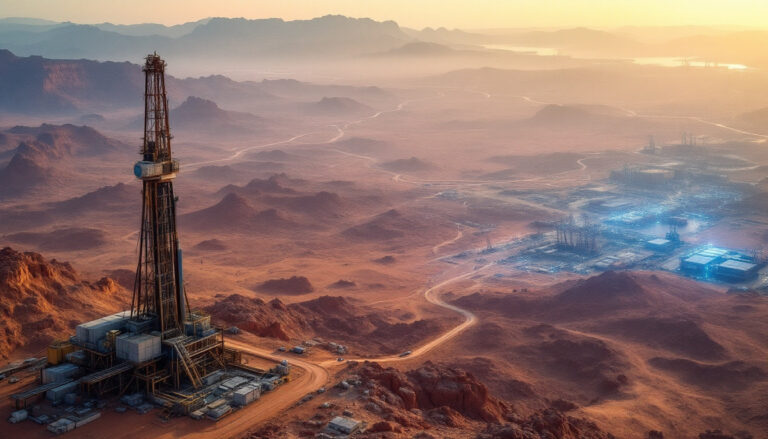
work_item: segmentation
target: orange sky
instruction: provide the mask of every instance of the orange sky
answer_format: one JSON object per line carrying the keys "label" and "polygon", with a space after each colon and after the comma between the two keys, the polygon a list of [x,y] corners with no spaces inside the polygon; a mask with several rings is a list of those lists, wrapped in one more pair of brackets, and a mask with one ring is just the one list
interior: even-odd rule
{"label": "orange sky", "polygon": [[0,0],[0,17],[31,17],[82,23],[97,23],[106,21],[123,24],[146,22],[176,24],[211,16],[256,18],[279,17],[286,19],[306,19],[328,14],[340,14],[357,17],[368,17],[380,20],[390,19],[409,27],[439,26],[468,28],[575,26],[607,27],[629,25],[735,25],[763,27],[768,20],[768,0],[462,0],[176,0]]}

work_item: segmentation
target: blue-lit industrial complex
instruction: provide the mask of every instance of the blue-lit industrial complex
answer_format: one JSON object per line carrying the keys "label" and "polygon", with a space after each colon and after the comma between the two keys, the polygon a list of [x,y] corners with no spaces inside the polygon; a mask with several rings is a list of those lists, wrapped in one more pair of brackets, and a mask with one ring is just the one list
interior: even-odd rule
{"label": "blue-lit industrial complex", "polygon": [[545,191],[538,191],[515,196],[565,212],[561,219],[537,225],[539,232],[506,245],[511,254],[503,260],[503,264],[513,270],[554,275],[561,272],[588,274],[609,270],[634,269],[667,271],[701,280],[744,289],[766,289],[768,284],[762,273],[766,262],[760,250],[740,248],[731,244],[726,236],[715,240],[717,245],[709,244],[709,231],[721,224],[730,224],[730,228],[767,226],[758,220],[729,216],[731,206],[755,192],[751,184],[733,182],[724,176],[709,170],[705,163],[684,163],[681,157],[690,156],[696,145],[686,144],[664,148],[643,149],[642,153],[659,158],[667,151],[678,160],[659,165],[631,165],[611,172],[606,180],[592,182],[574,189]]}

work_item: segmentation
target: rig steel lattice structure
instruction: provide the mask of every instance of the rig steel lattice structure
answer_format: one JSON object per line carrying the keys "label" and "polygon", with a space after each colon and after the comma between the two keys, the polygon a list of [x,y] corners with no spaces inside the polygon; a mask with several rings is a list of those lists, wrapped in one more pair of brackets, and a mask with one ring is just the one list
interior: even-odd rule
{"label": "rig steel lattice structure", "polygon": [[[145,75],[145,110],[143,143],[140,153],[142,158],[134,166],[134,174],[142,183],[142,209],[139,242],[139,253],[131,309],[78,325],[75,334],[66,341],[60,341],[49,345],[47,361],[53,366],[74,366],[77,375],[67,379],[67,386],[77,382],[82,393],[99,396],[111,393],[125,394],[130,391],[151,395],[172,413],[187,414],[202,407],[206,398],[215,392],[216,384],[206,377],[242,368],[242,352],[225,347],[223,329],[211,325],[211,317],[202,311],[190,309],[183,283],[182,256],[176,225],[176,201],[172,182],[179,170],[179,162],[173,159],[164,74],[166,63],[155,53],[147,56],[143,70]],[[61,387],[63,382],[46,383],[41,376],[44,385],[11,396],[19,410],[53,389]]]}
{"label": "rig steel lattice structure", "polygon": [[172,180],[179,168],[178,162],[172,159],[171,138],[168,117],[168,108],[164,77],[165,63],[156,53],[148,56],[143,70],[145,74],[145,112],[143,146],[141,152],[142,160],[134,166],[134,174],[143,181],[143,200],[138,262],[131,311],[131,319],[157,318],[163,340],[183,334],[183,323],[188,306],[182,282],[181,259],[177,235],[175,214],[176,208]]}

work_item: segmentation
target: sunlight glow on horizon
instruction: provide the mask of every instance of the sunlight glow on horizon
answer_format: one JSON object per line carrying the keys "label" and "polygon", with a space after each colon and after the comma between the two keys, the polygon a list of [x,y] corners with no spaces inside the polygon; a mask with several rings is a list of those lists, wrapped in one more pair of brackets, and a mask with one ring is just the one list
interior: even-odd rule
{"label": "sunlight glow on horizon", "polygon": [[156,23],[168,25],[180,24],[209,17],[282,18],[286,20],[307,19],[330,14],[337,14],[360,18],[368,17],[378,21],[393,20],[402,26],[418,28],[437,27],[472,29],[590,26],[594,27],[647,26],[682,26],[687,25],[764,27],[768,11],[768,2],[759,0],[476,0],[285,0],[279,2],[258,0],[225,0],[214,2],[207,0],[166,0],[158,2],[153,0],[114,1],[92,0],[0,0],[2,17],[26,17],[89,24],[108,22],[117,24]]}

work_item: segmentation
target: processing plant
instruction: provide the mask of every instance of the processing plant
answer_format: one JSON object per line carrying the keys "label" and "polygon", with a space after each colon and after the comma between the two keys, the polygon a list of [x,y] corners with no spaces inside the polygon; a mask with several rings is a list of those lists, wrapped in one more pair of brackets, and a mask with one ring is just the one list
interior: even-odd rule
{"label": "processing plant", "polygon": [[[190,308],[183,281],[182,256],[176,225],[176,197],[173,190],[173,180],[179,170],[179,163],[172,155],[164,72],[166,63],[155,53],[147,57],[145,67],[145,110],[143,143],[140,160],[134,165],[134,174],[142,183],[142,209],[138,260],[131,309],[78,325],[75,334],[67,340],[54,343],[48,349],[48,366],[40,371],[42,384],[12,396],[16,409],[11,419],[22,420],[28,418],[48,424],[49,430],[59,433],[75,428],[81,422],[93,420],[93,405],[108,395],[122,395],[122,403],[143,412],[160,405],[167,413],[217,419],[257,398],[261,392],[270,390],[285,380],[289,370],[286,362],[269,372],[243,366],[241,352],[225,347],[223,329],[211,325],[210,316]],[[93,404],[72,410],[70,415],[41,410],[37,403],[44,395],[54,407],[63,403],[72,407],[87,399]]]}

